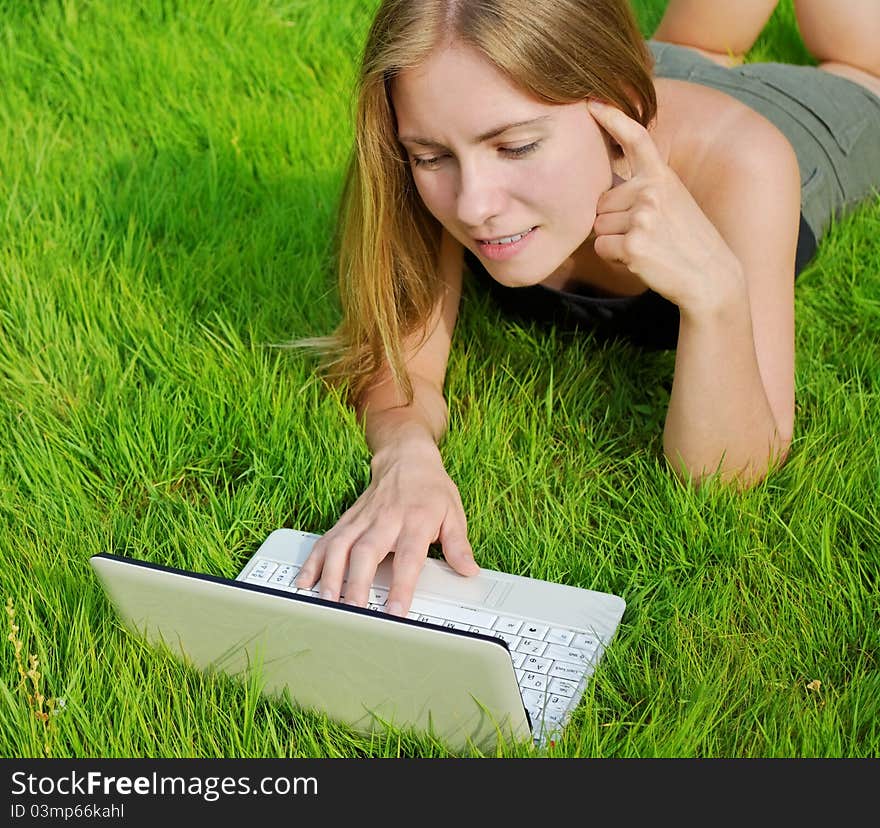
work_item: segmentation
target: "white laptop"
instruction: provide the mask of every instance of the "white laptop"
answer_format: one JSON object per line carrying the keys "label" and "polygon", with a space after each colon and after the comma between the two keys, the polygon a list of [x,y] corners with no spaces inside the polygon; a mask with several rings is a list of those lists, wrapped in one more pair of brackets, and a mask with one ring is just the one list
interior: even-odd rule
{"label": "white laptop", "polygon": [[318,535],[289,529],[273,530],[233,581],[104,553],[93,556],[90,561],[124,626],[195,667],[261,683],[262,692],[271,698],[286,692],[297,706],[322,713],[364,734],[392,727],[431,734],[454,751],[494,751],[499,742],[530,741],[541,748],[555,739],[566,725],[621,620],[626,605],[620,596],[484,569],[476,576],[462,577],[443,561],[428,557],[406,619],[384,613],[391,572],[390,558],[381,563],[365,609],[318,598],[319,583],[311,590],[298,589],[292,584]]}

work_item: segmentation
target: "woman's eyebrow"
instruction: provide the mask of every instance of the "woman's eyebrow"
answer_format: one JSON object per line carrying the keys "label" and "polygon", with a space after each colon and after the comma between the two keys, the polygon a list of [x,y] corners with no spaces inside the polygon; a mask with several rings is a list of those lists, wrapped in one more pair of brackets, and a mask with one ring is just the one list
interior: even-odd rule
{"label": "woman's eyebrow", "polygon": [[[472,142],[476,144],[482,143],[515,128],[534,124],[538,122],[548,120],[551,116],[545,115],[530,119],[516,122],[496,127],[476,137]],[[398,141],[427,146],[441,146],[440,142],[429,138],[414,136],[398,136]]]}

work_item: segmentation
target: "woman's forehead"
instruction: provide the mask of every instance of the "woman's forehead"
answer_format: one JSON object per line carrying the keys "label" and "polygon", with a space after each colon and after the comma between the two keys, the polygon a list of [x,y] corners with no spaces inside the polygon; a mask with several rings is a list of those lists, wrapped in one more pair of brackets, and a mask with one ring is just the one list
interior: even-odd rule
{"label": "woman's forehead", "polygon": [[484,56],[470,47],[453,46],[434,52],[419,66],[402,71],[391,83],[391,95],[398,121],[399,135],[437,139],[438,135],[428,134],[448,127],[459,129],[471,139],[486,138],[488,133],[503,125],[549,118],[554,107],[541,101],[518,87]]}
{"label": "woman's forehead", "polygon": [[468,89],[477,94],[499,93],[528,96],[508,78],[483,54],[475,48],[465,44],[451,43],[435,49],[417,66],[405,69],[398,73],[392,82],[392,94],[412,92],[439,94],[445,91],[459,93]]}

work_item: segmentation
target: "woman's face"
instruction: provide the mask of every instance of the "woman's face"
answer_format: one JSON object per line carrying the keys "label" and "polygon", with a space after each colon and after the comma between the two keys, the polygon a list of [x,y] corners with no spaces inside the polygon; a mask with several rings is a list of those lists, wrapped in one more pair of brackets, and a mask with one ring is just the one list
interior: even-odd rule
{"label": "woman's face", "polygon": [[[491,275],[504,286],[536,285],[565,265],[591,234],[598,197],[612,184],[612,165],[608,141],[583,102],[563,105],[546,104],[519,90],[484,57],[469,47],[454,45],[435,52],[421,67],[400,73],[392,85],[392,98],[397,118],[398,136],[409,157],[415,184],[426,207],[451,235],[476,254]],[[526,233],[518,242],[510,239]]]}

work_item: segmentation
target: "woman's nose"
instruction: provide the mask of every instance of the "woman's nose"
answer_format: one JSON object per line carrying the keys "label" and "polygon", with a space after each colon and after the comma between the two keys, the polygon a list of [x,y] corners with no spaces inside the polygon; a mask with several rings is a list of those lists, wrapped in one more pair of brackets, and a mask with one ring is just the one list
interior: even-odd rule
{"label": "woman's nose", "polygon": [[461,165],[459,187],[456,207],[458,220],[464,225],[475,230],[485,227],[488,220],[502,213],[506,197],[503,182],[497,176],[483,168]]}

